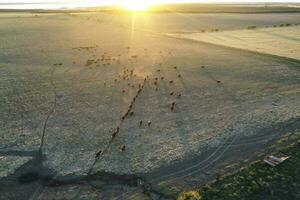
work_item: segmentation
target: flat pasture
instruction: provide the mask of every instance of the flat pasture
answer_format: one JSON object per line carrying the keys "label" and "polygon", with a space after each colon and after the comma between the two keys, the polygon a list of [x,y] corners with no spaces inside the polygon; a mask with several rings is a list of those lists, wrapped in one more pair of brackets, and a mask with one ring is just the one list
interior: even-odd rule
{"label": "flat pasture", "polygon": [[289,58],[296,59],[300,59],[300,26],[296,26],[290,27],[290,24],[284,25],[283,27],[269,28],[265,28],[257,29],[254,27],[249,27],[249,29],[256,29],[254,30],[242,30],[226,31],[218,32],[202,33],[180,34],[175,34],[171,35],[176,37],[189,39],[197,41],[205,42],[223,46],[246,50]]}

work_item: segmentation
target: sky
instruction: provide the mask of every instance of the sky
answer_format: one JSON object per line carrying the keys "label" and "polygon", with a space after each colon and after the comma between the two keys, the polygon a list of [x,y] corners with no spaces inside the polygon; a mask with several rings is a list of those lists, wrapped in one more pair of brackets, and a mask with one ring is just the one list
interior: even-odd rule
{"label": "sky", "polygon": [[166,3],[191,3],[195,2],[210,3],[233,3],[240,2],[244,3],[267,2],[300,2],[300,0],[0,0],[0,9],[14,8],[15,9],[27,9],[36,8],[47,9],[67,8],[74,7],[72,8],[79,7],[86,7],[108,5],[115,5],[134,4],[137,2],[140,4]]}

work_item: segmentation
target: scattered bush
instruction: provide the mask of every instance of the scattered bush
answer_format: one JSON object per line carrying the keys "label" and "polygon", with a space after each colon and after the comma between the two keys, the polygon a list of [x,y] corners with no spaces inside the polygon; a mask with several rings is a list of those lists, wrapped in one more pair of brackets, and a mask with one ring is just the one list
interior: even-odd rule
{"label": "scattered bush", "polygon": [[202,200],[202,199],[199,193],[194,191],[189,192],[183,193],[179,196],[178,200]]}
{"label": "scattered bush", "polygon": [[255,26],[248,26],[247,28],[248,30],[252,30],[258,28]]}

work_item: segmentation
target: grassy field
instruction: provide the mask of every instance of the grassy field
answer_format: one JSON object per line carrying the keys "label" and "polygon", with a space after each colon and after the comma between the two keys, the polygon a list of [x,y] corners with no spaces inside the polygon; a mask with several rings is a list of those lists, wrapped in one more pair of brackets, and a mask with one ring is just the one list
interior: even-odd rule
{"label": "grassy field", "polygon": [[296,59],[300,59],[300,24],[288,24],[284,24],[278,25],[278,28],[267,28],[257,29],[256,26],[249,26],[247,30],[242,30],[228,31],[220,32],[217,28],[215,31],[208,33],[202,33],[180,34],[170,34],[176,37],[185,38],[198,41],[206,42],[214,44],[219,45],[241,49],[257,52],[274,55],[290,58]]}
{"label": "grassy field", "polygon": [[299,133],[298,134],[298,141],[285,147],[277,148],[281,150],[273,153],[282,153],[291,156],[289,160],[276,167],[272,167],[261,161],[256,161],[248,166],[244,167],[237,172],[233,174],[218,178],[214,182],[201,187],[200,189],[182,194],[177,200],[224,200],[245,199],[258,200],[262,199],[275,200],[293,200],[300,199],[300,180],[299,176],[300,170],[300,154],[299,150],[300,146]]}
{"label": "grassy field", "polygon": [[298,61],[284,58],[169,37],[163,34],[169,31],[176,32],[210,30],[216,27],[233,30],[254,25],[261,27],[284,23],[296,23],[299,13],[261,14],[244,15],[234,14],[189,14],[181,16],[175,13],[126,15],[92,12],[85,13],[0,13],[0,20],[0,168],[0,199],[59,199],[63,197],[77,199],[133,199],[135,195],[152,196],[175,199],[183,191],[209,181],[219,174],[225,174],[232,164],[243,163],[256,158],[257,153],[267,153],[267,148],[287,132],[291,132],[300,127],[300,74]]}

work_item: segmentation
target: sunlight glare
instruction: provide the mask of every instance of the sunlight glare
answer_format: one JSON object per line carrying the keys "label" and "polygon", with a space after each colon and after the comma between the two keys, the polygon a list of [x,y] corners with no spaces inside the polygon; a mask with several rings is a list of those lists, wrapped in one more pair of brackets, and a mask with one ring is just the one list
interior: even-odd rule
{"label": "sunlight glare", "polygon": [[124,8],[128,10],[135,11],[142,11],[146,10],[150,7],[151,3],[141,0],[124,0],[120,2],[120,5]]}

